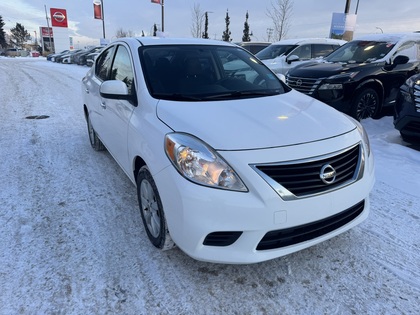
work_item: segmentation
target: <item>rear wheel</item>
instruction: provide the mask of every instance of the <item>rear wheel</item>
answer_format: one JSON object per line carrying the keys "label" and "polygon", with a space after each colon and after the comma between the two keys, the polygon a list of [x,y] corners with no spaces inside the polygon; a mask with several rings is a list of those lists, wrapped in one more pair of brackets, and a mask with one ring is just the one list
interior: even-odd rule
{"label": "rear wheel", "polygon": [[360,120],[372,117],[373,119],[379,115],[381,108],[379,96],[375,90],[371,88],[366,88],[358,93],[355,97],[352,104],[350,115],[360,121]]}
{"label": "rear wheel", "polygon": [[147,167],[143,166],[140,170],[137,177],[137,185],[138,199],[142,220],[148,237],[152,244],[159,249],[166,250],[173,248],[175,245],[170,236],[165,217],[162,204],[160,198],[156,185]]}
{"label": "rear wheel", "polygon": [[98,137],[92,125],[89,115],[88,115],[86,119],[87,121],[87,125],[90,143],[92,147],[95,151],[101,151],[105,150],[105,148],[103,144],[99,138]]}

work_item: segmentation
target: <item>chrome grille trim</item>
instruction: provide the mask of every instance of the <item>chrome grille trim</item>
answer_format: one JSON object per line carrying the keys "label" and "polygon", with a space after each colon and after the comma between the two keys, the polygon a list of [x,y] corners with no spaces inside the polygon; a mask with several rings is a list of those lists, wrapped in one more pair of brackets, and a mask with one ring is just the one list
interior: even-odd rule
{"label": "chrome grille trim", "polygon": [[[364,165],[365,163],[363,146],[361,142],[347,148],[324,155],[298,160],[275,163],[255,164],[250,164],[254,171],[258,174],[270,185],[283,200],[287,201],[294,200],[316,196],[340,189],[353,183],[362,178],[364,170]],[[339,158],[347,153],[349,153],[353,150],[358,150],[357,160],[355,163],[351,178],[347,175],[348,178],[343,177],[343,181],[341,183],[333,185],[325,185],[323,189],[318,188],[313,190],[309,189],[307,193],[296,194],[289,190],[287,186],[289,184],[280,183],[268,175],[258,167],[267,167],[274,168],[279,165],[279,169],[286,166],[294,167],[300,170],[305,169],[309,163],[316,163],[327,164],[337,158]],[[311,176],[316,176],[313,172],[308,174]]]}
{"label": "chrome grille trim", "polygon": [[313,95],[321,83],[324,78],[306,78],[298,77],[287,75],[286,78],[286,83],[292,88],[298,91],[308,95]]}
{"label": "chrome grille trim", "polygon": [[420,112],[420,85],[414,85],[414,101],[417,113],[418,112]]}

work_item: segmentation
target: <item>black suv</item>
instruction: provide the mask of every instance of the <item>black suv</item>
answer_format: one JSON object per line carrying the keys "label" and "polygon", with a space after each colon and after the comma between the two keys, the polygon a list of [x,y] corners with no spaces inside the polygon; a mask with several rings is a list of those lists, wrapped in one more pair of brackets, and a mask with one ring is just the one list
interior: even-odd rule
{"label": "black suv", "polygon": [[404,141],[415,143],[415,142],[420,143],[420,73],[411,77],[401,86],[394,110],[394,125],[397,130],[399,130]]}
{"label": "black suv", "polygon": [[341,111],[346,113],[359,120],[370,117],[379,117],[384,107],[394,105],[399,89],[406,79],[419,72],[420,60],[420,33],[406,33],[404,34],[376,34],[365,36],[347,43],[319,61],[306,63],[291,69],[286,75],[286,81],[290,87],[322,101]]}

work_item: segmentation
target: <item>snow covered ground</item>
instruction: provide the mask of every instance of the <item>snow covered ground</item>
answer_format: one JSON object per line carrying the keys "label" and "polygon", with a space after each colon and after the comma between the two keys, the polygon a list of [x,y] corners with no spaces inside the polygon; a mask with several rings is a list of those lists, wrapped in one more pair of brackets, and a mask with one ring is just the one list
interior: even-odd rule
{"label": "snow covered ground", "polygon": [[[225,265],[205,263],[193,260],[177,249],[160,253],[147,240],[138,209],[135,188],[107,152],[94,152],[89,144],[82,108],[80,80],[89,68],[51,63],[42,58],[0,58],[0,314],[420,314],[420,149],[402,142],[392,123],[392,117],[362,121],[368,131],[376,161],[377,180],[371,195],[371,214],[363,224],[331,240],[289,256],[254,265]],[[27,116],[49,115],[46,119],[26,119]]]}

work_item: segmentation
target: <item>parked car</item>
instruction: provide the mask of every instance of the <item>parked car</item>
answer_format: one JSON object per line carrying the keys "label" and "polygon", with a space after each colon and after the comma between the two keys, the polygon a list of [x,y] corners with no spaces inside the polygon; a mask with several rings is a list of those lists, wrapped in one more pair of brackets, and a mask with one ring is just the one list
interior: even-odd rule
{"label": "parked car", "polygon": [[[231,43],[202,39],[187,39],[138,37],[115,40],[104,49],[82,81],[83,105],[90,142],[94,150],[107,149],[137,188],[140,212],[148,238],[158,249],[168,249],[176,245],[188,255],[199,260],[223,263],[252,263],[279,257],[319,243],[350,229],[365,220],[370,209],[369,194],[374,182],[374,162],[367,135],[362,126],[355,120],[316,100],[291,89],[251,53]],[[231,63],[236,57],[238,70],[246,64],[256,75],[238,76]],[[225,70],[226,62],[231,66]]]}
{"label": "parked car", "polygon": [[21,50],[20,50],[16,48],[8,48],[7,50],[6,48],[4,55],[8,57],[14,57],[21,56]]}
{"label": "parked car", "polygon": [[271,69],[276,73],[286,74],[289,69],[312,59],[326,56],[333,51],[342,45],[347,42],[343,40],[324,38],[305,38],[303,39],[289,39],[276,42],[270,45],[256,54],[257,57]]}
{"label": "parked car", "polygon": [[76,50],[72,50],[66,54],[60,56],[56,58],[56,62],[64,63],[65,64],[69,64],[73,63],[73,56],[78,53],[82,51],[82,49],[74,49]]}
{"label": "parked car", "polygon": [[400,133],[404,141],[411,142],[415,142],[420,143],[420,73],[411,77],[400,87],[400,91],[394,109],[394,126]]}
{"label": "parked car", "polygon": [[74,56],[74,63],[78,64],[79,65],[86,65],[86,59],[88,55],[93,53],[100,52],[103,48],[103,46],[98,46],[88,49],[85,50],[75,55]]}
{"label": "parked car", "polygon": [[271,45],[271,42],[240,42],[235,44],[242,47],[246,49],[252,53],[255,54],[262,50],[263,49]]}
{"label": "parked car", "polygon": [[400,87],[406,79],[418,72],[420,61],[420,33],[408,33],[406,34],[378,34],[363,36],[344,45],[320,61],[303,64],[290,70],[286,76],[286,81],[288,85],[297,90],[324,102],[343,112],[347,113],[359,120],[370,117],[376,117],[380,116],[384,107],[393,106]]}
{"label": "parked car", "polygon": [[86,65],[90,67],[92,66],[97,57],[102,51],[104,48],[103,46],[102,48],[93,53],[91,53],[87,55],[86,56]]}
{"label": "parked car", "polygon": [[49,54],[47,57],[47,60],[54,62],[57,62],[57,59],[61,57],[61,56],[66,54],[70,52],[70,50],[66,50],[62,51],[58,53]]}

